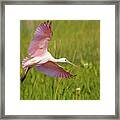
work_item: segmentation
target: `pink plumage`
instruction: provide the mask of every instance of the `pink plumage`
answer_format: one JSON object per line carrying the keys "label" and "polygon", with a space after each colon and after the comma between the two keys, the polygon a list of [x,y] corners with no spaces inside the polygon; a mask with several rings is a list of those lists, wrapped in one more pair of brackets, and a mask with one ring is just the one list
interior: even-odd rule
{"label": "pink plumage", "polygon": [[[41,24],[37,27],[35,31],[34,36],[30,44],[28,51],[29,57],[27,57],[23,60],[22,65],[23,68],[25,72],[24,73],[22,77],[21,76],[21,81],[23,81],[25,79],[26,75],[27,74],[29,69],[34,66],[40,71],[49,76],[53,77],[64,78],[68,78],[72,76],[69,72],[67,72],[61,67],[54,62],[58,59],[53,58],[49,52],[47,51],[48,47],[48,44],[52,36],[51,24],[52,23],[48,21],[46,22],[45,22]],[[63,59],[65,58],[60,58]]]}
{"label": "pink plumage", "polygon": [[43,23],[38,26],[35,32],[34,37],[30,44],[28,51],[29,55],[32,57],[40,56],[45,55],[43,54],[47,51],[48,45],[48,41],[51,39],[52,35],[51,27],[51,23],[47,22],[48,23]]}
{"label": "pink plumage", "polygon": [[45,63],[38,66],[36,66],[37,70],[38,70],[44,73],[49,76],[53,77],[64,78],[68,78],[72,76],[72,74],[71,74],[68,72],[67,72],[61,67],[55,63],[51,61],[49,61]]}

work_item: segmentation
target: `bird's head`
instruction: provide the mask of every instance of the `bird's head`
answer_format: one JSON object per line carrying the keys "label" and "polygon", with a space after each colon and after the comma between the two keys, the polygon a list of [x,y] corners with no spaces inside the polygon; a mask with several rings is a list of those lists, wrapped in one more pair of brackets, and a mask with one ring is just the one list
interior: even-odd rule
{"label": "bird's head", "polygon": [[59,62],[68,63],[76,67],[77,67],[77,66],[68,60],[66,59],[68,58],[61,58],[60,57]]}
{"label": "bird's head", "polygon": [[65,58],[62,58],[58,59],[58,62],[61,62],[66,63],[67,61],[67,59]]}

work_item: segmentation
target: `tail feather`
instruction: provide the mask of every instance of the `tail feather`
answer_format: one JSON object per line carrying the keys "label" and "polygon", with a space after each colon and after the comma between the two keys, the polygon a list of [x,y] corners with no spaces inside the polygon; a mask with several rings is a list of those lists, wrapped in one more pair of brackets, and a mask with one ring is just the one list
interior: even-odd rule
{"label": "tail feather", "polygon": [[29,59],[27,56],[24,60],[23,58],[22,65],[23,69],[26,69],[25,66],[26,68],[26,64]]}

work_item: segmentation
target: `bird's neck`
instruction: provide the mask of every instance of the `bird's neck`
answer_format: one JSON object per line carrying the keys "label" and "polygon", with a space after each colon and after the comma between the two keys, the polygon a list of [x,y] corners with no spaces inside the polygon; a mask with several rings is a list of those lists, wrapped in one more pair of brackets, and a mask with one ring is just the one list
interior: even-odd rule
{"label": "bird's neck", "polygon": [[62,62],[62,58],[57,58],[59,59],[54,58],[49,52],[47,52],[47,56],[49,56],[50,60],[54,62]]}
{"label": "bird's neck", "polygon": [[57,58],[59,59],[55,59],[55,62],[64,62],[60,60],[62,59],[61,58]]}

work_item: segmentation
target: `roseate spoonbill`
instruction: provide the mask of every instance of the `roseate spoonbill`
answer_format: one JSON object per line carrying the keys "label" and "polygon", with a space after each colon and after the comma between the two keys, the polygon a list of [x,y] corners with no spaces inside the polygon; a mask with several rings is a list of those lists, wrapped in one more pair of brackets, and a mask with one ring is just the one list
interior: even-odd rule
{"label": "roseate spoonbill", "polygon": [[75,66],[76,66],[65,58],[62,58],[56,59],[49,53],[47,49],[48,49],[48,43],[50,40],[52,36],[51,24],[52,23],[48,21],[46,22],[45,22],[41,24],[37,27],[35,32],[34,35],[33,39],[30,44],[28,51],[29,55],[24,60],[23,58],[22,65],[22,66],[24,70],[24,72],[21,78],[21,81],[25,81],[24,80],[30,68],[32,68],[34,66],[40,71],[49,76],[54,77],[63,78],[67,78],[73,76],[72,74],[66,71],[60,66],[56,63],[58,62],[62,62],[63,64],[63,62],[71,64]]}

